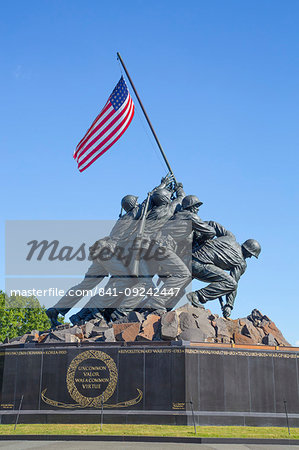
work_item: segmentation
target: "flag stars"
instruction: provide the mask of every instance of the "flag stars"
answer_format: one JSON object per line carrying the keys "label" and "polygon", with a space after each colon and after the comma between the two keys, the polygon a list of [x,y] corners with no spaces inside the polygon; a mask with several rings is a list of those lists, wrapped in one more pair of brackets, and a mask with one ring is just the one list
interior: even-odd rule
{"label": "flag stars", "polygon": [[117,109],[123,104],[126,99],[128,95],[128,90],[125,82],[123,78],[122,78],[114,90],[110,98],[110,100],[114,108]]}

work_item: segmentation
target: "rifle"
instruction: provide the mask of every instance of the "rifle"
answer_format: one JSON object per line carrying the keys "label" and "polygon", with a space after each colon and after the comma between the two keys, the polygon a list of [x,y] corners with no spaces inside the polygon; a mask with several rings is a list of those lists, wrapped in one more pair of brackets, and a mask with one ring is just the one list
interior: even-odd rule
{"label": "rifle", "polygon": [[224,302],[222,296],[221,296],[217,299],[219,299],[219,301],[221,308],[223,314],[224,306]]}
{"label": "rifle", "polygon": [[[149,192],[147,196],[146,202],[141,221],[139,229],[136,237],[134,240],[133,244],[132,249],[136,251],[136,257],[141,247],[143,236],[145,226],[145,222],[149,204],[149,201],[152,194],[152,192]],[[135,277],[138,277],[139,273],[139,265],[140,259],[139,261],[140,253],[134,260],[132,269],[132,273],[131,275]]]}

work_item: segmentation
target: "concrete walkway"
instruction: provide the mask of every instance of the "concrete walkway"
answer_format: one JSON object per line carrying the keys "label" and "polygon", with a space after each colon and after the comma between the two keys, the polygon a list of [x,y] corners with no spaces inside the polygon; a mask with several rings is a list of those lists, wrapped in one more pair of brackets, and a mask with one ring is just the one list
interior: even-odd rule
{"label": "concrete walkway", "polygon": [[135,442],[131,443],[97,441],[93,442],[63,441],[53,441],[49,442],[43,441],[2,441],[0,436],[0,448],[7,450],[90,450],[135,450],[139,449],[160,450],[194,450],[196,449],[203,450],[282,450],[299,449],[299,445],[266,445],[244,444],[188,444],[166,443]]}

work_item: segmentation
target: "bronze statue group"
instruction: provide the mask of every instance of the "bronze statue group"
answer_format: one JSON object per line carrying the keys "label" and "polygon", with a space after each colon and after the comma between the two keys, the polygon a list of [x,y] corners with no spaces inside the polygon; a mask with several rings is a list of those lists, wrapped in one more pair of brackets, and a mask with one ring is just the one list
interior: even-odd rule
{"label": "bronze statue group", "polygon": [[[139,204],[136,195],[126,195],[121,202],[122,211],[109,236],[98,239],[90,249],[90,258],[92,262],[83,280],[77,285],[72,287],[47,313],[53,327],[59,326],[58,315],[65,315],[90,291],[100,285],[104,278],[108,280],[78,313],[69,317],[72,324],[81,324],[94,318],[103,318],[107,321],[121,321],[133,311],[143,312],[145,316],[153,312],[160,314],[173,308],[185,294],[194,307],[219,298],[224,318],[229,318],[236,298],[238,281],[247,268],[246,259],[252,256],[258,257],[261,251],[261,246],[255,239],[248,239],[240,246],[233,234],[215,221],[204,221],[197,215],[202,202],[194,195],[186,195],[182,184],[174,182],[172,175],[167,175],[156,188],[151,191],[145,201]],[[209,284],[197,291],[186,293],[186,288],[193,278]]]}

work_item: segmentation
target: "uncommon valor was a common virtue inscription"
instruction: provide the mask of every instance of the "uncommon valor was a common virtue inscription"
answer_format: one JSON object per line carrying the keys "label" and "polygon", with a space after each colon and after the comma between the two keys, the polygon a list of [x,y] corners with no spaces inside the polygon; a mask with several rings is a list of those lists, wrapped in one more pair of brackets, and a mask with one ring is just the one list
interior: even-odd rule
{"label": "uncommon valor was a common virtue inscription", "polygon": [[105,351],[93,350],[84,351],[75,357],[71,362],[67,370],[66,379],[66,385],[68,393],[75,403],[71,404],[56,401],[47,397],[46,394],[47,388],[42,391],[41,396],[43,401],[49,405],[64,408],[102,408],[100,407],[117,408],[132,406],[140,402],[142,398],[142,391],[137,388],[138,395],[133,399],[113,404],[111,403],[106,403],[113,395],[117,387],[118,379],[118,370],[115,362]]}
{"label": "uncommon valor was a common virtue inscription", "polygon": [[13,423],[23,395],[20,422],[52,423],[57,422],[99,423],[100,411],[104,409],[105,421],[115,422],[186,424],[192,424],[191,400],[197,424],[211,424],[260,425],[262,420],[263,425],[285,425],[284,401],[287,403],[291,426],[299,426],[299,355],[297,351],[278,350],[246,349],[216,346],[176,345],[170,344],[143,345],[138,343],[131,345],[101,345],[100,349],[95,345],[69,346],[53,346],[13,348],[5,348],[0,353],[0,372],[1,388],[0,411],[1,423]]}

